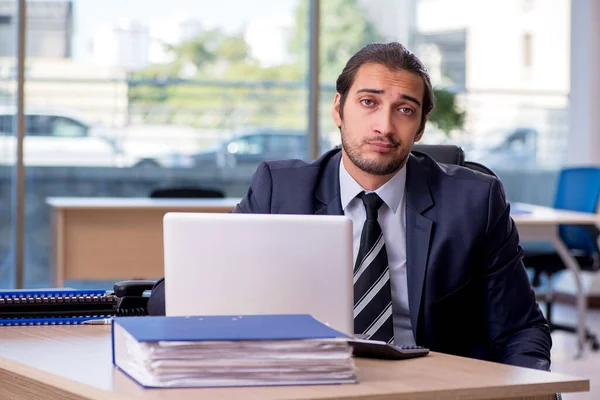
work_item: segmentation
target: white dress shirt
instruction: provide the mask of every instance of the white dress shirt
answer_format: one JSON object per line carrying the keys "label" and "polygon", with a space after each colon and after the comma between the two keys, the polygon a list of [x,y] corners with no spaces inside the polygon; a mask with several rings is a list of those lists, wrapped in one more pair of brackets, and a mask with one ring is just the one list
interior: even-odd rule
{"label": "white dress shirt", "polygon": [[[375,191],[384,202],[379,210],[378,221],[381,227],[388,259],[390,275],[394,332],[394,341],[396,345],[407,344],[415,344],[414,336],[412,331],[408,303],[406,257],[406,202],[405,198],[406,166],[399,171],[387,182]],[[345,215],[351,218],[353,225],[353,255],[355,261],[359,250],[361,234],[366,217],[366,211],[361,199],[355,197],[363,191],[370,193],[359,185],[350,175],[345,168],[342,161],[340,161],[339,175],[341,204]]]}

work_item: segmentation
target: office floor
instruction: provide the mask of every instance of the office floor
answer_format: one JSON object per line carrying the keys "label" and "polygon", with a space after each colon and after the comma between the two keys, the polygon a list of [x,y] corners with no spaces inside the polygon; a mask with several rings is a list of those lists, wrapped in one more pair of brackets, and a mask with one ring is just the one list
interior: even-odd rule
{"label": "office floor", "polygon": [[[581,359],[574,359],[577,347],[577,340],[574,334],[556,331],[552,335],[553,340],[552,357],[552,370],[556,372],[583,377],[590,379],[590,392],[586,393],[570,394],[563,394],[563,400],[592,400],[600,399],[600,351],[592,352],[589,346],[586,347],[586,351]],[[563,323],[574,323],[576,316],[574,306],[562,305],[557,305],[553,311],[553,321]],[[587,325],[600,339],[600,310],[589,310],[587,317]]]}

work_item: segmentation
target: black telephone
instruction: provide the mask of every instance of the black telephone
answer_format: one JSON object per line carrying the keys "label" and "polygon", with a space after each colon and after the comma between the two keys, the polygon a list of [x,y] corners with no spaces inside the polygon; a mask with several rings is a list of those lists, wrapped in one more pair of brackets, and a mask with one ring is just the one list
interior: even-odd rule
{"label": "black telephone", "polygon": [[145,295],[145,292],[151,290],[156,282],[151,280],[127,280],[115,283],[113,289],[113,293],[116,298],[116,315],[121,316],[133,316],[148,315],[147,306],[149,297]]}

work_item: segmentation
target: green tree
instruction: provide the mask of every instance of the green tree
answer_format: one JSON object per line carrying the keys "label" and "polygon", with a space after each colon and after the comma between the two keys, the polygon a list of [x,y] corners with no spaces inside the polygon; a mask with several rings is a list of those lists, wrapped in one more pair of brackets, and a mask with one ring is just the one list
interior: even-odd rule
{"label": "green tree", "polygon": [[456,97],[454,93],[446,89],[440,88],[434,89],[435,102],[435,106],[429,117],[429,122],[433,124],[447,135],[449,135],[453,130],[462,129],[464,122],[465,112],[458,109],[456,102]]}
{"label": "green tree", "polygon": [[[133,78],[183,78],[196,79],[263,82],[266,89],[273,82],[303,82],[308,73],[309,0],[299,0],[295,13],[295,35],[290,39],[288,51],[293,58],[290,64],[265,67],[250,56],[249,48],[241,32],[228,34],[217,28],[203,31],[195,37],[177,45],[166,45],[174,60],[167,64],[150,66],[134,74]],[[196,107],[204,113],[209,109],[228,109],[237,107],[248,115],[249,120],[274,122],[277,117],[287,125],[303,125],[303,110],[306,100],[302,90],[273,90],[269,92],[265,89],[217,89],[200,85],[139,85],[130,91],[134,103],[166,103],[178,107]],[[358,0],[325,0],[321,2],[320,41],[320,76],[323,83],[329,84],[333,83],[350,57],[366,44],[383,40],[373,23],[361,7]],[[447,134],[462,127],[465,114],[457,109],[453,92],[438,88],[435,92],[436,106],[430,117],[429,121]]]}
{"label": "green tree", "polygon": [[[374,24],[369,20],[364,11],[360,6],[358,0],[326,0],[321,2],[320,40],[320,73],[321,81],[328,82],[335,81],[347,61],[355,52],[368,43],[382,41],[382,38],[377,31]],[[304,66],[308,65],[309,0],[300,0],[296,13],[295,35],[292,39],[289,46],[290,52],[295,58],[296,63]]]}
{"label": "green tree", "polygon": [[175,45],[165,44],[165,48],[173,57],[173,62],[161,65],[152,65],[137,72],[134,76],[139,77],[166,78],[176,78],[180,77],[187,78],[218,78],[226,74],[233,65],[242,64],[252,65],[254,61],[250,59],[248,46],[241,32],[229,35],[216,28],[203,31],[195,37],[182,43]]}
{"label": "green tree", "polygon": [[232,64],[237,63],[244,63],[251,60],[250,59],[249,49],[242,32],[240,32],[227,36],[222,36],[214,49],[215,58],[224,60]]}

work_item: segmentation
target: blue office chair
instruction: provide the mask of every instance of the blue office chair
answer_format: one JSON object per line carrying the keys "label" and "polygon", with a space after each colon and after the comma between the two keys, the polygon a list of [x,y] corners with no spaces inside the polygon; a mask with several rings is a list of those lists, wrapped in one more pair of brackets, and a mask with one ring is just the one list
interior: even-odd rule
{"label": "blue office chair", "polygon": [[[587,167],[583,168],[572,168],[561,170],[554,204],[553,208],[593,213],[597,212],[600,195],[600,167]],[[600,269],[600,250],[597,242],[600,232],[596,225],[565,225],[559,227],[559,236],[576,259],[583,270],[596,271]],[[542,273],[547,276],[549,286],[554,274],[567,268],[552,247],[523,243],[525,255],[524,262],[526,267],[532,269],[534,274],[532,281],[533,286],[540,286]],[[550,325],[551,331],[560,330],[575,333],[576,327],[552,323],[552,311],[553,299],[550,295],[546,303],[546,317]],[[586,338],[590,343],[593,350],[598,350],[600,346],[597,337],[586,329]]]}

